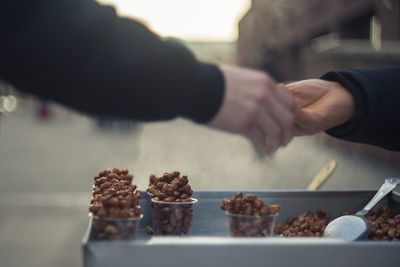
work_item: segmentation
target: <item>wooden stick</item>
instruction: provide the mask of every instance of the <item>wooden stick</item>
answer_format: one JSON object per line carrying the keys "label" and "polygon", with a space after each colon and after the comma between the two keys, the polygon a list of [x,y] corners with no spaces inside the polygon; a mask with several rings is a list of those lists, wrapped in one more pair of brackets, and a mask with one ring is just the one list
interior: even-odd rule
{"label": "wooden stick", "polygon": [[307,190],[315,190],[319,189],[322,185],[331,175],[335,169],[337,165],[336,161],[334,160],[332,160],[319,171],[315,176],[307,188]]}

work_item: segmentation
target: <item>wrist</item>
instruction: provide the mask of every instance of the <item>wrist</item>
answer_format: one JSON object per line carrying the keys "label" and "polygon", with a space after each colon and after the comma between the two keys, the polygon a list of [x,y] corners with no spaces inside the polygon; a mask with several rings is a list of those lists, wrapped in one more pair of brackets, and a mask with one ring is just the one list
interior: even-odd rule
{"label": "wrist", "polygon": [[344,114],[342,123],[344,123],[348,121],[354,116],[355,110],[355,102],[353,94],[339,83],[337,82],[332,82],[334,85],[334,90],[336,90],[342,104],[341,108],[343,108],[343,114]]}

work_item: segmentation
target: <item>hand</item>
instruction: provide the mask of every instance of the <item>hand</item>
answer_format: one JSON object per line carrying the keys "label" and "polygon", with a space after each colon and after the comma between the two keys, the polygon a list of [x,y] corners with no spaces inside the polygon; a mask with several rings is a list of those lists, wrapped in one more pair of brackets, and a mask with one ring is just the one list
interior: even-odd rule
{"label": "hand", "polygon": [[353,116],[355,108],[354,105],[354,99],[351,93],[340,84],[336,82],[327,81],[319,79],[310,79],[293,83],[286,85],[295,97],[296,105],[296,135],[311,135],[337,126],[347,121]]}
{"label": "hand", "polygon": [[282,86],[278,86],[266,73],[249,69],[236,67],[221,67],[225,80],[225,95],[223,103],[219,111],[213,120],[209,124],[209,126],[221,129],[227,131],[241,134],[253,141],[259,151],[264,151],[267,149],[272,152],[285,145],[292,139],[294,131],[294,101],[293,97],[287,89]]}

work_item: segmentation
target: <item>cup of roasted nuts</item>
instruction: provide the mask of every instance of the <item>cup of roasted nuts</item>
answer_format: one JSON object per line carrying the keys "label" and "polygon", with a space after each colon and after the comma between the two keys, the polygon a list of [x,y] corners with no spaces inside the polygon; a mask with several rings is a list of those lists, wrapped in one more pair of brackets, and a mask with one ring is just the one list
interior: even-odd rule
{"label": "cup of roasted nuts", "polygon": [[93,215],[93,213],[89,213],[89,215],[92,219],[92,224],[94,235],[94,240],[130,240],[134,239],[138,231],[139,227],[140,221],[143,217],[142,213],[139,217],[117,218],[101,217]]}
{"label": "cup of roasted nuts", "polygon": [[173,172],[166,172],[162,175],[158,177],[155,175],[150,175],[147,193],[151,195],[152,218],[154,230],[154,234],[159,235],[188,235],[192,223],[193,213],[193,207],[196,202],[197,204],[197,199],[191,198],[193,192],[186,175],[181,175],[179,171],[175,171]]}
{"label": "cup of roasted nuts", "polygon": [[94,177],[94,182],[93,195],[89,209],[90,213],[89,215],[92,219],[92,232],[94,240],[130,240],[135,237],[138,230],[139,223],[143,216],[142,209],[138,203],[142,195],[142,191],[136,190],[137,186],[131,183],[134,176],[126,169],[121,169],[115,168],[111,170],[104,170]]}
{"label": "cup of roasted nuts", "polygon": [[159,235],[188,235],[192,224],[193,212],[193,207],[197,202],[198,200],[194,198],[181,199],[177,202],[167,202],[159,200],[154,198],[151,199],[152,215],[154,234]]}
{"label": "cup of roasted nuts", "polygon": [[276,220],[277,214],[260,215],[245,215],[233,214],[226,212],[229,220],[231,236],[238,237],[263,237],[270,236],[273,230]]}
{"label": "cup of roasted nuts", "polygon": [[236,237],[266,237],[272,235],[276,219],[280,210],[280,205],[270,205],[265,203],[254,195],[248,194],[245,196],[240,192],[231,199],[225,199],[222,204],[221,208],[226,211],[229,222],[231,236]]}

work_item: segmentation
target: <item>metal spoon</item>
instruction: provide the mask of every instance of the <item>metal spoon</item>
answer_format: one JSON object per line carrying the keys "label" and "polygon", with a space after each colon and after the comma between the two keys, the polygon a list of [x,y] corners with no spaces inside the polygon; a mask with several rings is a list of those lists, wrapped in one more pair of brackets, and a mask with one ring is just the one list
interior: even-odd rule
{"label": "metal spoon", "polygon": [[363,217],[365,215],[384,197],[393,190],[396,186],[400,184],[400,178],[387,178],[384,183],[375,195],[367,205],[362,209],[353,215],[347,215],[339,217],[329,223],[326,228],[324,232],[324,237],[330,237],[341,238],[350,241],[364,240],[369,234],[370,230],[370,224],[368,220]]}

